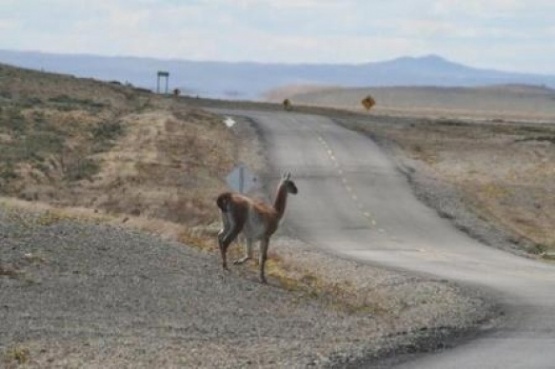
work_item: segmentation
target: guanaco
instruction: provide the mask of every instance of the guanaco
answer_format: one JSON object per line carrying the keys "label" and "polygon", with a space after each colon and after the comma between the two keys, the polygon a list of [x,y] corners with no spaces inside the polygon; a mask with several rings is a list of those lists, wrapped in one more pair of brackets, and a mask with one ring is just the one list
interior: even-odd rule
{"label": "guanaco", "polygon": [[270,238],[277,229],[285,211],[288,194],[297,194],[298,190],[289,173],[282,176],[277,189],[273,206],[238,193],[226,192],[219,195],[216,201],[221,212],[223,227],[218,234],[218,241],[222,259],[222,267],[227,270],[226,252],[229,246],[242,231],[246,240],[244,257],[235,261],[234,264],[241,264],[252,258],[253,251],[252,246],[255,241],[259,241],[259,257],[260,281],[266,284],[265,269]]}

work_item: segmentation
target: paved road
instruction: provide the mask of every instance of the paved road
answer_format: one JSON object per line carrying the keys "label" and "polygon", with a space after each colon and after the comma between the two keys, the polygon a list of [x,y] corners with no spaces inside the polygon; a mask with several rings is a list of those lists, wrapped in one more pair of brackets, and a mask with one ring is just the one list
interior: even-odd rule
{"label": "paved road", "polygon": [[416,199],[405,179],[397,170],[389,158],[371,141],[363,136],[340,127],[324,117],[288,113],[252,112],[233,112],[254,119],[266,137],[271,161],[281,170],[291,170],[301,194],[288,204],[287,221],[297,229],[301,238],[335,253],[364,261],[431,275],[486,288],[504,304],[508,317],[506,323],[494,332],[453,349],[421,357],[398,366],[402,368],[504,368],[555,368],[555,267],[523,258],[485,246],[463,234]]}

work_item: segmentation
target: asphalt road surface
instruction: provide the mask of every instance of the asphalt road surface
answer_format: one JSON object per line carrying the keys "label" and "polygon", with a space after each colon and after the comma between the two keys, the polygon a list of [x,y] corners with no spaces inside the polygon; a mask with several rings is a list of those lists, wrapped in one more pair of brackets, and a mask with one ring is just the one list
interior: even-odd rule
{"label": "asphalt road surface", "polygon": [[276,170],[292,172],[300,194],[287,204],[287,223],[295,229],[303,240],[334,253],[363,261],[435,276],[482,288],[492,294],[504,307],[507,317],[502,326],[488,334],[452,349],[421,356],[399,365],[399,368],[504,368],[555,368],[555,266],[516,256],[481,244],[455,228],[446,220],[441,218],[432,210],[417,200],[403,175],[399,173],[392,161],[369,138],[340,127],[325,117],[291,113],[236,111],[230,113],[249,117],[255,121],[266,138],[269,157]]}

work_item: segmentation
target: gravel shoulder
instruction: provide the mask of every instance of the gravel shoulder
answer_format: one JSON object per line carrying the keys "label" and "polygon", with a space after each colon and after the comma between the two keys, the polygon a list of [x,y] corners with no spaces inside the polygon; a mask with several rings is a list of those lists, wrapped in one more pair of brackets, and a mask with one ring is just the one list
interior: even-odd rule
{"label": "gravel shoulder", "polygon": [[[51,221],[47,213],[30,213],[4,208],[0,210],[0,271],[0,347],[5,367],[70,367],[136,368],[145,367],[356,367],[382,357],[392,358],[404,353],[446,348],[450,343],[444,339],[456,332],[462,334],[489,318],[489,305],[481,298],[446,282],[425,280],[326,256],[282,236],[275,245],[284,259],[293,258],[313,268],[312,278],[320,278],[320,272],[344,287],[348,284],[351,295],[343,295],[344,302],[329,294],[284,288],[278,279],[271,277],[269,286],[260,285],[253,270],[236,268],[230,273],[222,273],[215,254],[206,253],[150,235],[112,226],[67,220]],[[354,296],[358,299],[367,299],[363,305],[344,304]]]}

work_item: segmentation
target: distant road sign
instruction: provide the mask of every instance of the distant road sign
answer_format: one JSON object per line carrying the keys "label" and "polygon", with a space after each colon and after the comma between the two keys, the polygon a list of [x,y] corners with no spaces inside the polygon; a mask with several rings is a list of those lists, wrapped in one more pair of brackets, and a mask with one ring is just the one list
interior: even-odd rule
{"label": "distant road sign", "polygon": [[239,164],[230,172],[226,178],[226,182],[231,189],[240,193],[244,193],[248,192],[254,188],[258,185],[259,181],[258,177],[253,174],[244,164]]}

